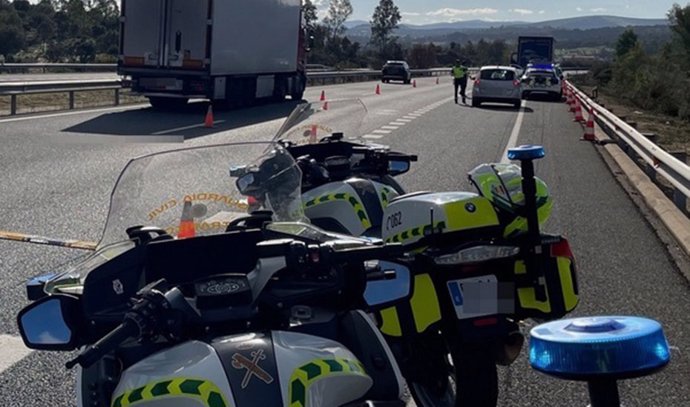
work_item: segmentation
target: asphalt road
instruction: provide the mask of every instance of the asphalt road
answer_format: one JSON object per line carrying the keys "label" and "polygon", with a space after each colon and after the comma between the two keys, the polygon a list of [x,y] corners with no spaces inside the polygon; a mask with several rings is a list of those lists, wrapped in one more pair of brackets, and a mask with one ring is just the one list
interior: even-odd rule
{"label": "asphalt road", "polygon": [[[515,127],[519,112],[510,107],[492,106],[477,108],[453,104],[451,83],[446,77],[441,85],[434,85],[434,79],[418,79],[418,87],[384,83],[381,95],[374,95],[375,82],[309,88],[305,98],[316,101],[322,88],[329,99],[361,97],[370,113],[361,130],[373,140],[391,145],[394,149],[419,154],[419,160],[401,180],[408,190],[468,190],[466,173],[479,163],[502,160],[507,144],[539,143],[545,146],[548,156],[537,163],[537,172],[550,187],[556,203],[546,230],[567,235],[578,260],[581,303],[573,315],[620,314],[644,315],[661,321],[674,351],[672,364],[658,375],[621,383],[621,397],[625,406],[690,406],[690,363],[686,356],[690,342],[690,287],[670,260],[665,247],[609,170],[593,145],[579,141],[583,129],[573,122],[564,104],[532,100],[524,104],[521,127]],[[154,151],[177,147],[181,144],[135,142],[143,139],[165,141],[172,136],[184,138],[184,145],[200,145],[228,141],[265,140],[275,132],[294,104],[288,103],[215,113],[216,125],[212,130],[200,127],[206,107],[199,103],[178,114],[158,113],[144,106],[27,118],[0,120],[0,160],[3,172],[0,181],[0,229],[68,238],[98,240],[106,214],[109,192],[121,168],[131,157]],[[49,270],[81,252],[12,242],[0,242],[0,400],[4,406],[74,406],[74,376],[62,367],[69,355],[42,352],[25,353],[17,343],[16,314],[26,303],[22,283],[28,277]],[[531,370],[524,355],[509,368],[500,368],[501,406],[586,406],[586,385],[553,380]]]}

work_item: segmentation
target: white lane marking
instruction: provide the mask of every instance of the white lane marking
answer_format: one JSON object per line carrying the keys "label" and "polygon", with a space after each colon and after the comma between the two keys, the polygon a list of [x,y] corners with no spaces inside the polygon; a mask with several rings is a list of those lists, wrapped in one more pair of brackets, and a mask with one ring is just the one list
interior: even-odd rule
{"label": "white lane marking", "polygon": [[504,164],[511,163],[507,156],[508,150],[516,146],[517,141],[522,124],[526,105],[526,101],[523,100],[515,123],[513,128],[507,145],[502,155],[500,162]]}
{"label": "white lane marking", "polygon": [[0,335],[0,373],[1,373],[9,368],[13,365],[21,360],[32,352],[32,350],[25,347],[24,343],[20,337],[12,336],[2,334],[4,335]]}
{"label": "white lane marking", "polygon": [[379,139],[383,137],[383,135],[371,134],[367,134],[361,137],[364,137],[362,138],[375,139]]}
{"label": "white lane marking", "polygon": [[380,128],[386,130],[397,130],[398,128],[398,126],[394,126],[384,125],[385,126],[381,126]]}
{"label": "white lane marking", "polygon": [[375,130],[371,133],[380,134],[390,134],[391,132],[391,130]]}
{"label": "white lane marking", "polygon": [[400,123],[408,123],[412,122],[413,119],[407,119],[401,118],[403,119],[397,119],[397,122]]}
{"label": "white lane marking", "polygon": [[[191,125],[182,127],[165,130],[163,130],[156,132],[150,133],[153,135],[162,135],[172,133],[174,132],[187,130],[195,128],[203,127],[205,123],[201,123],[199,124]],[[213,122],[214,126],[215,125],[226,122],[224,121],[226,120],[218,120]]]}
{"label": "white lane marking", "polygon": [[407,116],[410,116],[414,118],[417,118],[423,115],[419,113],[411,113]]}
{"label": "white lane marking", "polygon": [[399,126],[404,126],[406,123],[405,122],[395,121],[388,124],[390,124],[391,125],[401,127]]}
{"label": "white lane marking", "polygon": [[0,119],[0,123],[5,123],[23,121],[47,118],[50,118],[66,116],[102,112],[135,110],[133,109],[144,107],[148,107],[148,104],[137,104],[135,105],[130,105],[126,107],[115,107],[94,109],[80,110],[76,110],[67,112],[57,113],[41,114],[26,116],[4,119]]}
{"label": "white lane marking", "polygon": [[418,117],[407,115],[402,117],[404,118],[402,119],[409,120],[413,120],[417,118]]}

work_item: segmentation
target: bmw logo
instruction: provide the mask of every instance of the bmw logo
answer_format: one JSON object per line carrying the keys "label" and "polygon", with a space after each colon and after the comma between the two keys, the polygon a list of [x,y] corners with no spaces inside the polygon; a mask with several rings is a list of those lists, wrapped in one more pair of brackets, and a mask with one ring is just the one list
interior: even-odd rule
{"label": "bmw logo", "polygon": [[468,203],[465,205],[465,209],[470,213],[474,213],[476,210],[476,206],[472,203]]}

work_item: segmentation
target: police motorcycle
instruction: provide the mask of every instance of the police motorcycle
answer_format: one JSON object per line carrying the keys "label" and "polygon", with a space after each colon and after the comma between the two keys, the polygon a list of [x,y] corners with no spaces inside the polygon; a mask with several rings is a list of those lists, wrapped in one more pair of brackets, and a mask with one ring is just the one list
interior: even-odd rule
{"label": "police motorcycle", "polygon": [[[395,245],[328,232],[304,222],[300,192],[301,174],[293,159],[281,146],[268,143],[246,143],[187,148],[132,159],[122,172],[111,195],[110,209],[102,238],[94,254],[50,278],[36,278],[26,285],[32,302],[16,318],[26,347],[52,351],[78,351],[66,368],[77,368],[77,406],[204,406],[208,407],[277,406],[304,407],[404,406],[402,377],[390,350],[377,328],[361,310],[365,305],[363,297],[367,281],[390,278],[406,267],[393,263],[369,265],[367,260],[395,257],[402,251]],[[263,196],[264,212],[248,216],[248,196]],[[227,174],[232,162],[235,182]],[[272,218],[266,223],[265,210],[271,210]]]}
{"label": "police motorcycle", "polygon": [[[468,176],[479,192],[406,193],[393,177],[407,172],[417,157],[391,151],[386,147],[359,139],[361,123],[366,115],[366,109],[358,99],[299,105],[273,139],[283,144],[296,158],[303,172],[302,196],[306,216],[315,224],[325,229],[356,236],[371,236],[402,244],[408,252],[416,253],[410,265],[410,279],[369,283],[367,300],[381,330],[395,353],[413,397],[419,406],[496,406],[498,394],[497,365],[509,365],[517,358],[524,343],[519,323],[528,318],[550,320],[562,317],[577,306],[578,294],[574,258],[567,240],[561,236],[541,234],[538,228],[549,216],[553,203],[545,183],[534,176],[533,160],[543,157],[543,150],[536,148],[517,149],[510,154],[523,165],[483,164],[471,171]],[[396,294],[400,284],[411,288],[402,300]]]}

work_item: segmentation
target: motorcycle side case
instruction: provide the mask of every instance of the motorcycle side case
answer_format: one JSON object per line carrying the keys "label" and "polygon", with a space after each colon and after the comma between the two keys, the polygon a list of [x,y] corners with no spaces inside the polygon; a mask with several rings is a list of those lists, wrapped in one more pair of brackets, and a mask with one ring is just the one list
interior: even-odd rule
{"label": "motorcycle side case", "polygon": [[112,407],[125,407],[134,403],[142,407],[250,407],[258,405],[291,407],[295,406],[326,407],[344,405],[363,397],[372,385],[372,380],[354,354],[337,342],[319,337],[293,332],[274,331],[266,333],[250,333],[221,337],[208,342],[190,341],[159,352],[135,364],[124,371],[113,394]]}
{"label": "motorcycle side case", "polygon": [[382,229],[382,238],[387,242],[399,242],[406,246],[410,246],[423,243],[424,238],[434,234],[460,233],[466,232],[468,237],[498,231],[500,227],[499,219],[494,208],[489,200],[477,194],[468,192],[442,192],[440,193],[420,193],[403,195],[392,200],[389,205],[385,208]]}
{"label": "motorcycle side case", "polygon": [[382,183],[362,178],[351,178],[344,181],[332,182],[307,191],[303,192],[302,197],[305,213],[312,223],[324,229],[354,236],[369,235],[376,236],[380,234],[381,219],[389,201],[398,196],[394,189]]}

